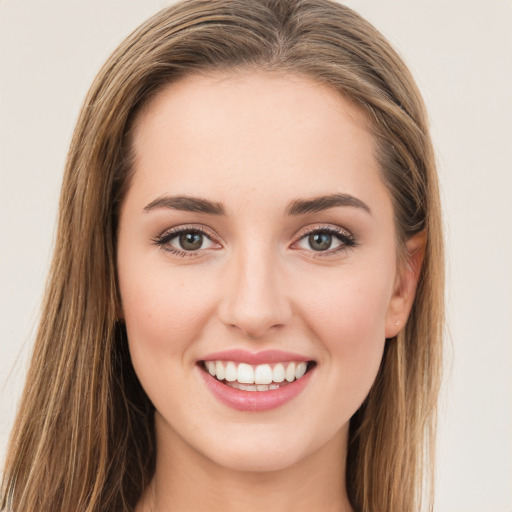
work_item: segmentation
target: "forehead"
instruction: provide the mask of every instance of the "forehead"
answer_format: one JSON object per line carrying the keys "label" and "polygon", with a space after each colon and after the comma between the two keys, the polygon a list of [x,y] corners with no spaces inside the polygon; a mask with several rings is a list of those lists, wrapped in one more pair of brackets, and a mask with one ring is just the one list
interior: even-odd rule
{"label": "forehead", "polygon": [[148,195],[174,192],[212,196],[217,200],[232,191],[254,195],[271,193],[278,201],[279,197],[314,195],[338,192],[364,196],[372,188],[383,188],[374,154],[374,146],[365,116],[350,102],[334,89],[300,76],[260,72],[232,74],[194,75],[168,86],[149,101],[136,118],[133,132],[134,166],[135,173],[132,186],[146,190]]}

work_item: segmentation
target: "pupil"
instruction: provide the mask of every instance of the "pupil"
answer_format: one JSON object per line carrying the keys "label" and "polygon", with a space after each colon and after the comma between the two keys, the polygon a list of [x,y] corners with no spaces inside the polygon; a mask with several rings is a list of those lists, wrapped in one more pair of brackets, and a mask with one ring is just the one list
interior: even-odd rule
{"label": "pupil", "polygon": [[309,235],[309,243],[312,249],[316,251],[324,251],[330,248],[332,241],[332,235],[327,233],[317,233]]}
{"label": "pupil", "polygon": [[195,232],[188,232],[180,234],[179,239],[180,245],[183,249],[188,250],[197,250],[201,248],[202,244],[202,234]]}

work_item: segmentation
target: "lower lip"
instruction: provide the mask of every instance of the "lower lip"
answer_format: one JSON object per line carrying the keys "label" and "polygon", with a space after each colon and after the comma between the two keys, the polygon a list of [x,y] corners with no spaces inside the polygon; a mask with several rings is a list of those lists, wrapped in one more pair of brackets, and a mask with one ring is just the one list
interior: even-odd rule
{"label": "lower lip", "polygon": [[292,400],[295,397],[305,388],[309,381],[313,368],[309,371],[301,378],[281,388],[265,391],[247,391],[236,389],[222,383],[200,368],[198,368],[206,384],[215,397],[223,403],[234,409],[242,411],[255,412],[270,410],[281,406]]}

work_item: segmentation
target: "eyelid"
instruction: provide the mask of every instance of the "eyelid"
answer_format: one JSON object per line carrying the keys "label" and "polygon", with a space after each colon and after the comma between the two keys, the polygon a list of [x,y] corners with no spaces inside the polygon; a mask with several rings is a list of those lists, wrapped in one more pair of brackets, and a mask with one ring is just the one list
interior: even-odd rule
{"label": "eyelid", "polygon": [[334,234],[339,234],[351,239],[355,238],[354,237],[351,232],[346,229],[336,225],[332,224],[316,224],[310,225],[300,229],[296,234],[294,238],[297,241],[307,235],[309,235],[315,232],[328,232]]}
{"label": "eyelid", "polygon": [[[203,225],[193,224],[185,224],[172,227],[164,230],[157,236],[152,239],[152,242],[162,250],[178,256],[196,257],[211,249],[216,250],[222,247],[222,244],[218,235],[212,230]],[[182,233],[189,231],[193,231],[198,232],[207,238],[214,244],[218,246],[204,249],[199,249],[196,251],[188,251],[169,246],[168,243]]]}
{"label": "eyelid", "polygon": [[294,249],[295,246],[306,237],[314,233],[328,233],[336,237],[341,243],[339,246],[332,249],[328,249],[324,251],[315,251],[312,249],[297,248],[297,249],[310,254],[315,257],[329,256],[353,247],[357,245],[356,239],[352,233],[346,229],[336,225],[330,224],[317,224],[307,226],[298,231],[294,238],[294,242],[291,244],[290,248]]}
{"label": "eyelid", "polygon": [[[224,246],[219,237],[214,231],[203,225],[195,224],[185,224],[172,227],[165,230],[159,235],[152,239],[152,242],[161,249],[174,255],[192,257],[197,257],[209,250],[217,250]],[[294,249],[294,246],[307,236],[319,232],[328,233],[336,237],[342,243],[338,247],[321,251],[317,251],[300,248],[301,251],[311,253],[316,257],[328,256],[350,248],[355,247],[357,243],[352,233],[346,229],[336,225],[330,224],[314,224],[301,228],[296,234],[290,248]],[[195,251],[188,251],[169,246],[168,242],[176,237],[181,233],[187,231],[195,231],[200,233],[209,239],[212,243],[217,245],[217,247],[202,249]]]}
{"label": "eyelid", "polygon": [[176,235],[181,233],[185,231],[196,231],[201,233],[212,239],[219,239],[215,232],[209,228],[203,225],[199,224],[182,224],[168,228],[167,228],[160,233],[155,239],[160,239],[168,235]]}

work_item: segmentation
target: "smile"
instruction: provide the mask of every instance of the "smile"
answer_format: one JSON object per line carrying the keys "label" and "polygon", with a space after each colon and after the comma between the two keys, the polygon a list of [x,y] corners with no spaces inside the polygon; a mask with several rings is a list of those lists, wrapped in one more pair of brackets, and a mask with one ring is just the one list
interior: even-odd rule
{"label": "smile", "polygon": [[316,362],[298,354],[273,350],[263,351],[256,354],[239,350],[230,350],[208,355],[205,359],[198,361],[197,367],[204,383],[215,398],[230,408],[246,412],[262,412],[283,406],[299,395],[308,385],[317,366]]}
{"label": "smile", "polygon": [[204,368],[217,380],[232,388],[245,391],[256,392],[276,390],[302,378],[314,362],[296,361],[292,361],[266,364],[252,365],[246,363],[230,361],[210,360],[204,362]]}

